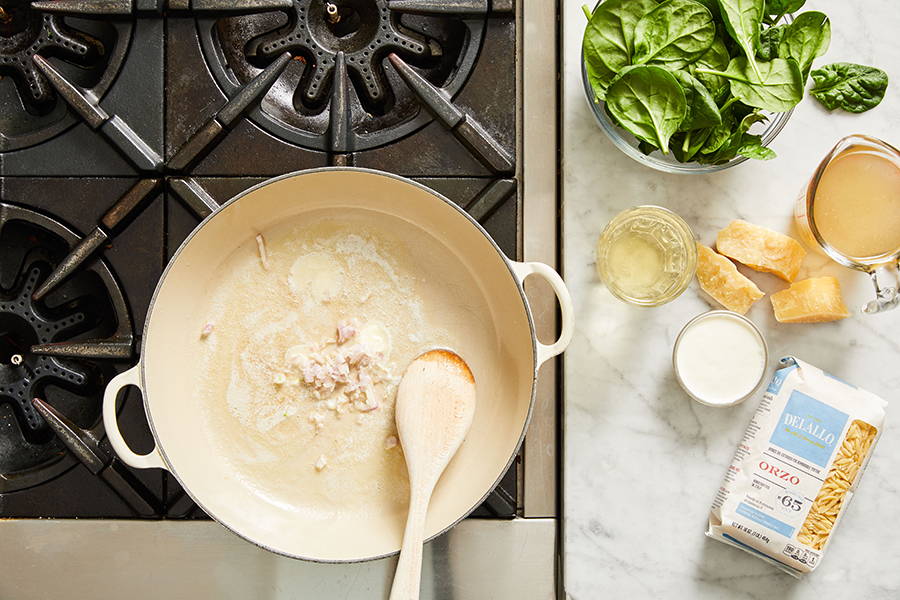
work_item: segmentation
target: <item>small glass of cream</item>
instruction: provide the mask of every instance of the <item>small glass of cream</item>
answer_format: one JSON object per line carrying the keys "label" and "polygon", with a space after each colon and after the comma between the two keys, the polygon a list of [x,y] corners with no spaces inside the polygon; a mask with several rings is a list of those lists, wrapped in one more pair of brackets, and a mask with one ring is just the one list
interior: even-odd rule
{"label": "small glass of cream", "polygon": [[702,404],[719,407],[736,405],[752,395],[763,381],[768,360],[767,346],[761,332],[751,321],[732,311],[714,310],[695,317],[687,323],[676,338],[673,353],[673,363],[676,379],[688,395]]}

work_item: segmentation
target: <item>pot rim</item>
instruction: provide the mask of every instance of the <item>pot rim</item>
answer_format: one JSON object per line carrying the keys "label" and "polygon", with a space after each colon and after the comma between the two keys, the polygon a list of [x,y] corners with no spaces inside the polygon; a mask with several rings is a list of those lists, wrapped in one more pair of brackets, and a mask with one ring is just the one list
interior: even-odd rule
{"label": "pot rim", "polygon": [[263,549],[285,557],[323,564],[349,564],[373,561],[397,555],[399,550],[369,557],[345,559],[322,559],[283,552],[245,535],[228,525],[213,514],[188,487],[173,467],[165,449],[161,443],[149,407],[149,395],[147,391],[145,364],[143,358],[154,307],[158,296],[170,270],[184,249],[204,226],[228,207],[264,186],[297,176],[327,172],[351,172],[388,177],[419,188],[453,208],[481,233],[488,241],[502,261],[515,285],[525,310],[531,337],[533,367],[528,411],[517,441],[508,461],[486,493],[482,496],[456,520],[425,540],[426,543],[444,534],[458,524],[482,504],[495,489],[516,459],[533,415],[539,369],[542,364],[538,362],[537,337],[531,308],[523,287],[524,278],[520,279],[513,270],[511,261],[481,224],[457,204],[438,192],[414,180],[395,174],[370,168],[329,166],[294,171],[267,179],[233,196],[200,222],[183,241],[167,263],[155,288],[149,304],[143,330],[138,364],[144,412],[157,449],[169,472],[196,505],[219,524],[243,539]]}

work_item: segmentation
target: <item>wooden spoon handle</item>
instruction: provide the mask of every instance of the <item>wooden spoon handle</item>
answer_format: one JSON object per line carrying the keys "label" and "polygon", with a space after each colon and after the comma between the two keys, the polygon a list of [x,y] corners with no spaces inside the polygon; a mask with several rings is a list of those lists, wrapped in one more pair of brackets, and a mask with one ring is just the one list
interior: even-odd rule
{"label": "wooden spoon handle", "polygon": [[425,525],[430,494],[421,494],[411,493],[410,505],[400,555],[394,577],[389,600],[418,600],[420,591],[424,537],[425,537]]}

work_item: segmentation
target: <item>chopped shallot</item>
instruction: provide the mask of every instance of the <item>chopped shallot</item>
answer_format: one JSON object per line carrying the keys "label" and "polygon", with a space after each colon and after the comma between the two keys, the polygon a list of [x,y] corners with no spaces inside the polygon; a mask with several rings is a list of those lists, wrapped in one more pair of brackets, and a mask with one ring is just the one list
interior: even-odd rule
{"label": "chopped shallot", "polygon": [[276,373],[273,378],[273,382],[275,385],[280,386],[286,383],[286,378],[284,374],[282,373]]}
{"label": "chopped shallot", "polygon": [[327,458],[323,453],[314,464],[316,471],[321,472],[327,465]]}
{"label": "chopped shallot", "polygon": [[201,339],[207,338],[213,331],[214,327],[213,323],[208,322],[202,327],[200,335]]}
{"label": "chopped shallot", "polygon": [[379,408],[379,403],[368,400],[364,403],[357,403],[357,409],[361,412],[370,412]]}
{"label": "chopped shallot", "polygon": [[395,448],[398,444],[398,438],[392,434],[391,436],[387,437],[384,443],[385,450],[389,450]]}
{"label": "chopped shallot", "polygon": [[269,265],[267,252],[264,237],[260,234],[258,234],[255,239],[256,239],[257,247],[260,261],[264,270],[269,270]]}
{"label": "chopped shallot", "polygon": [[358,332],[356,322],[352,320],[350,321],[343,321],[338,323],[336,336],[338,344],[342,344],[357,335]]}
{"label": "chopped shallot", "polygon": [[313,425],[316,433],[318,434],[322,429],[324,425],[323,420],[323,416],[315,413],[309,416],[309,420]]}

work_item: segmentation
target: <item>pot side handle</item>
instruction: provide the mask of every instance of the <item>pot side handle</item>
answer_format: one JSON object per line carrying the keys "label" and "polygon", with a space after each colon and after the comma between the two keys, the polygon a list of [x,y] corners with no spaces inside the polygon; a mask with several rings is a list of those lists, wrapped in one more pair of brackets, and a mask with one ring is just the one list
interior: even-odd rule
{"label": "pot side handle", "polygon": [[547,281],[555,293],[560,304],[561,324],[561,329],[559,337],[555,343],[547,345],[536,339],[537,355],[537,363],[540,365],[565,351],[571,341],[574,331],[574,309],[570,294],[561,276],[551,267],[543,263],[535,262],[518,262],[510,261],[512,269],[524,289],[524,280],[531,275],[536,275]]}
{"label": "pot side handle", "polygon": [[134,453],[124,439],[119,429],[116,411],[116,406],[119,393],[124,387],[133,386],[139,389],[143,396],[143,390],[140,385],[140,363],[130,369],[117,375],[107,384],[104,394],[102,412],[104,427],[108,438],[114,450],[120,459],[131,467],[142,469],[149,468],[167,468],[156,446],[149,453],[142,455]]}

